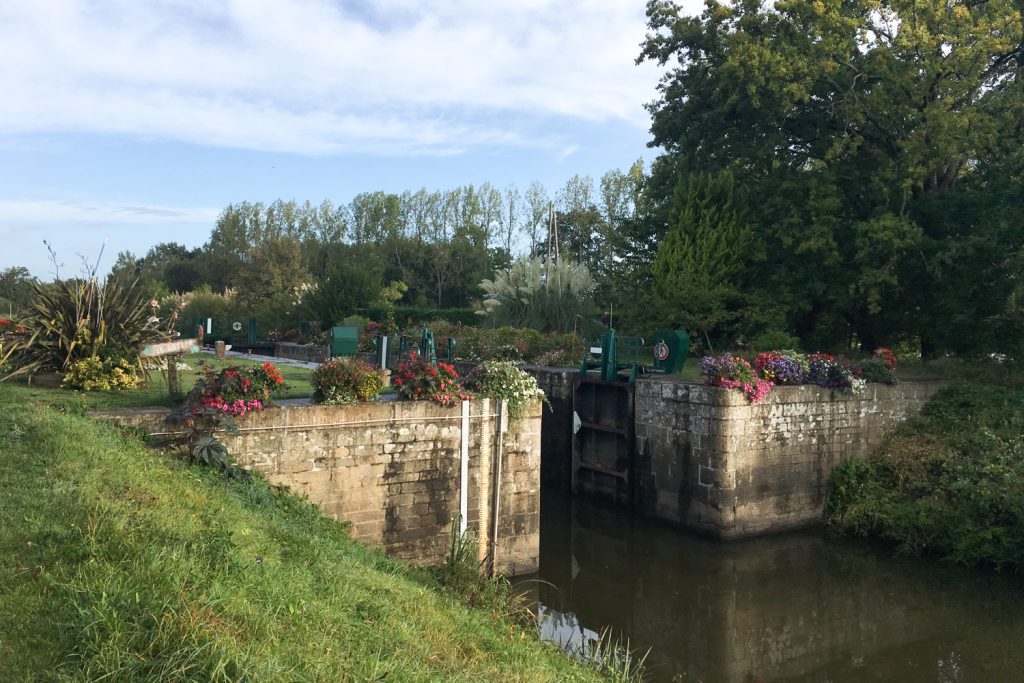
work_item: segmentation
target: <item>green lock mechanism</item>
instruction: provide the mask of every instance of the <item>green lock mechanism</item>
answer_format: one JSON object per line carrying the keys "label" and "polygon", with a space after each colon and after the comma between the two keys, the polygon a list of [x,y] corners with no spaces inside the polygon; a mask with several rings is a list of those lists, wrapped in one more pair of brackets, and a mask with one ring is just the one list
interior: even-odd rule
{"label": "green lock mechanism", "polygon": [[690,346],[690,336],[683,330],[667,330],[656,332],[651,338],[651,344],[644,337],[617,337],[615,330],[609,330],[603,337],[595,339],[583,338],[585,351],[579,370],[580,376],[584,376],[592,369],[600,369],[601,379],[605,381],[617,381],[620,370],[630,370],[629,382],[634,382],[641,373],[673,374],[682,371]]}

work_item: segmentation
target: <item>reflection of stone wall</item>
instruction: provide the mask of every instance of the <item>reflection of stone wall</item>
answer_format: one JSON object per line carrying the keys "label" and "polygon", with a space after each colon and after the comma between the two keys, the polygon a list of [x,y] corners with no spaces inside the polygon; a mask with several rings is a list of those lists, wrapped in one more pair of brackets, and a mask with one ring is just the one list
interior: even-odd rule
{"label": "reflection of stone wall", "polygon": [[901,423],[916,413],[943,384],[934,382],[908,382],[893,386],[871,384],[864,394],[853,396],[812,386],[776,387],[760,405],[751,405],[740,392],[678,381],[640,380],[636,392],[637,475],[640,492],[638,506],[645,513],[724,538],[740,537],[807,524],[821,518],[827,481],[836,464],[852,456],[865,454]]}
{"label": "reflection of stone wall", "polygon": [[[460,408],[444,408],[428,402],[396,401],[338,406],[284,404],[236,419],[241,433],[222,437],[227,447],[241,465],[261,471],[271,483],[281,484],[310,497],[327,515],[352,522],[352,537],[385,549],[389,554],[415,562],[435,564],[442,563],[450,546],[450,524],[460,508],[460,448],[462,425]],[[539,543],[540,405],[518,422],[510,424],[503,437],[497,563],[500,571],[511,573],[535,572],[538,562]],[[470,402],[468,521],[472,528],[489,530],[493,512],[496,422],[489,399]],[[102,415],[155,431],[161,430],[162,413],[106,410]],[[481,533],[481,558],[487,555],[490,533]]]}

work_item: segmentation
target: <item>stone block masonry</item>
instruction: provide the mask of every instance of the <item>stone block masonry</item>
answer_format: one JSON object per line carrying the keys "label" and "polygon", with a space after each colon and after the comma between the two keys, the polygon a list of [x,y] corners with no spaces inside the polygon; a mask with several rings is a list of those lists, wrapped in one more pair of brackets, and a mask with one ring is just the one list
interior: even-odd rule
{"label": "stone block masonry", "polygon": [[636,453],[634,465],[638,491],[637,508],[643,513],[721,538],[739,538],[817,523],[822,515],[828,479],[836,465],[853,456],[864,456],[876,447],[900,424],[917,413],[932,395],[944,385],[940,382],[908,382],[890,386],[870,383],[863,394],[851,395],[812,386],[776,387],[761,404],[753,405],[738,391],[673,380],[639,380],[636,390]]}
{"label": "stone block masonry", "polygon": [[287,342],[277,342],[274,346],[274,356],[303,362],[322,363],[329,359],[329,349],[325,346],[310,346]]}
{"label": "stone block masonry", "polygon": [[[221,437],[238,464],[262,472],[268,481],[309,497],[327,515],[351,523],[351,536],[401,559],[422,564],[442,564],[450,547],[450,524],[460,511],[462,416],[460,408],[445,408],[429,402],[396,401],[337,406],[289,402],[238,418],[239,434]],[[541,415],[539,402],[519,421],[507,425],[501,436],[501,467],[497,514],[497,546],[494,553],[496,570],[505,574],[531,573],[538,568],[540,513],[540,447]],[[498,427],[493,402],[485,399],[470,402],[467,520],[480,540],[480,560],[488,558],[495,503]],[[97,415],[155,432],[163,431],[163,410],[97,411]]]}

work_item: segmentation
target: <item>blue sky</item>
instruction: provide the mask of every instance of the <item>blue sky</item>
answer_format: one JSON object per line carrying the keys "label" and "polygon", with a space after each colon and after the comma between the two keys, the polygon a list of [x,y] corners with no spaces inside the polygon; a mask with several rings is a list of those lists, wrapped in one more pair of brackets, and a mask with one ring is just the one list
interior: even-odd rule
{"label": "blue sky", "polygon": [[654,98],[659,71],[653,64],[634,65],[645,31],[644,2],[521,0],[495,3],[469,0],[346,2],[323,0],[168,0],[87,2],[83,0],[7,0],[0,9],[0,91],[6,94],[0,112],[0,268],[22,264],[42,278],[52,274],[43,239],[53,244],[67,270],[77,271],[81,255],[93,261],[107,235],[106,266],[124,249],[141,254],[154,244],[173,240],[197,247],[206,240],[220,210],[231,202],[283,199],[346,202],[358,191],[436,189],[488,182],[500,187],[540,180],[552,194],[574,174],[594,176],[655,156],[647,147],[649,120],[643,105]]}

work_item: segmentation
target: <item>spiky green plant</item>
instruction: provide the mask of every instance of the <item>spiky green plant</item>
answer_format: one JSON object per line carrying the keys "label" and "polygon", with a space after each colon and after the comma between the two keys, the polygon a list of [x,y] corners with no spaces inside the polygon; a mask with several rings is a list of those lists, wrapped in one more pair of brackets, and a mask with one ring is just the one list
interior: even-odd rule
{"label": "spiky green plant", "polygon": [[125,276],[112,276],[102,281],[94,277],[86,279],[58,279],[52,283],[35,285],[35,299],[23,323],[31,333],[17,342],[11,356],[12,371],[6,377],[48,371],[65,372],[74,362],[87,358],[105,357],[111,353],[132,356],[137,362],[139,346],[162,338],[147,298],[136,279],[129,279]]}
{"label": "spiky green plant", "polygon": [[586,266],[569,260],[543,262],[540,258],[521,258],[514,263],[508,272],[497,273],[493,280],[485,279],[480,285],[485,292],[484,309],[481,314],[489,317],[494,326],[525,327],[544,332],[556,331],[567,332],[574,330],[588,309],[595,282]]}

